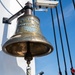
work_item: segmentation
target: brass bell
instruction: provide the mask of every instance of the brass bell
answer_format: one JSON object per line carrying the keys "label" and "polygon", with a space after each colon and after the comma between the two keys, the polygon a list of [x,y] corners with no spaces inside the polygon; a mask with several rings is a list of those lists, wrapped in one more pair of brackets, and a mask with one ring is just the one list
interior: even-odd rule
{"label": "brass bell", "polygon": [[[40,21],[37,17],[32,15],[32,4],[28,2],[27,1],[25,8],[25,14],[22,16],[18,18],[17,23],[17,29],[15,33],[15,35],[14,35],[4,44],[2,48],[3,48],[3,51],[9,54],[14,56],[25,57],[26,60],[28,61],[32,60],[32,57],[37,56],[41,56],[46,55],[52,52],[53,51],[53,47],[49,43],[43,36],[40,30],[39,24],[40,26]],[[30,63],[29,61],[28,64]]]}
{"label": "brass bell", "polygon": [[[52,52],[53,51],[53,47],[49,43],[43,36],[40,30],[39,23],[40,25],[40,21],[36,16],[30,15],[24,15],[20,17],[19,17],[17,21],[18,22],[17,25],[17,29],[15,35],[12,36],[3,46],[3,51],[11,55],[15,56],[24,57],[28,50],[29,52],[30,53],[32,57],[37,56],[41,56],[46,55]],[[29,47],[30,51],[28,49]]]}

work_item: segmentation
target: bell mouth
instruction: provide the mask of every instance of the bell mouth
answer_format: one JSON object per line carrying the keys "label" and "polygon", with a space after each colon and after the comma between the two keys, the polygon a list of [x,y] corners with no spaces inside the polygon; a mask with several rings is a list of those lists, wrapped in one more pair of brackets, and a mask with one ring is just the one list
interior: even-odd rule
{"label": "bell mouth", "polygon": [[[3,49],[4,52],[13,56],[24,57],[27,52],[27,46],[28,40],[27,42],[25,41],[26,42],[22,41],[24,42],[19,42],[8,44],[7,43],[7,42],[4,44]],[[29,46],[30,44],[29,48],[30,46],[29,50],[30,48],[30,52],[32,56],[33,57],[37,57],[46,55],[52,52],[53,51],[53,47],[49,44],[41,42],[36,42],[32,41],[30,42],[29,40]]]}

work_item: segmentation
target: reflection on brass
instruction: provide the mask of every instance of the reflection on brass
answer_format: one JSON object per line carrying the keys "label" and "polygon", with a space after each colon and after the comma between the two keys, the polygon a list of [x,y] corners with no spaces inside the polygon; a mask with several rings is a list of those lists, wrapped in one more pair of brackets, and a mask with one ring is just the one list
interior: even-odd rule
{"label": "reflection on brass", "polygon": [[[28,49],[30,49],[29,52],[30,50],[29,54],[30,53],[32,57],[37,56],[41,56],[46,55],[52,52],[53,50],[53,48],[50,43],[46,40],[42,34],[40,29],[40,25],[38,24],[40,24],[40,20],[35,16],[29,15],[24,15],[20,17],[19,17],[17,21],[18,23],[17,22],[17,27],[15,35],[12,36],[3,46],[3,51],[11,55],[15,56],[24,57],[25,55],[28,51]],[[28,48],[27,43],[29,43],[29,47],[31,48]]]}

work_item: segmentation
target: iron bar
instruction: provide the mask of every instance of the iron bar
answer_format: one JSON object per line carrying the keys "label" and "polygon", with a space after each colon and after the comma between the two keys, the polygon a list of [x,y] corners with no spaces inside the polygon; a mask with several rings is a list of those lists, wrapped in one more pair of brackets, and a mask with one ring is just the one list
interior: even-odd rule
{"label": "iron bar", "polygon": [[51,12],[52,24],[54,36],[55,43],[56,53],[58,66],[59,70],[59,74],[62,75],[61,69],[60,68],[60,64],[59,59],[58,50],[57,43],[55,30],[54,24],[53,13],[51,8]]}
{"label": "iron bar", "polygon": [[11,24],[11,21],[18,17],[20,15],[24,12],[25,7],[18,12],[9,18],[3,18],[3,23]]}

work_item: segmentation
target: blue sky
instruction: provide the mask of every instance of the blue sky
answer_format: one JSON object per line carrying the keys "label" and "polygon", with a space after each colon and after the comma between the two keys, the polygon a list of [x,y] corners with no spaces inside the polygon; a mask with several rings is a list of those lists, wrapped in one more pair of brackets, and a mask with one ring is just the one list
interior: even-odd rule
{"label": "blue sky", "polygon": [[[37,15],[40,19],[41,24],[40,22],[41,27],[40,25],[43,34],[46,38],[52,45],[54,47],[54,51],[50,54],[46,56],[42,57],[40,57],[36,58],[36,73],[37,75],[40,71],[44,71],[44,75],[58,75],[58,68],[56,54],[54,39],[53,31],[52,26],[52,24],[50,11],[49,9],[48,12],[36,12],[36,17]],[[64,1],[66,0],[61,0],[62,2],[63,9],[65,18],[66,25],[67,31],[69,42],[71,53],[74,67],[75,69],[75,49],[74,51],[75,43],[75,32],[74,34],[75,30],[75,24],[74,26],[75,22],[75,11],[73,7],[72,0],[68,0]],[[65,67],[64,69],[64,64],[63,59],[61,45],[59,35],[57,20],[56,13],[55,14],[55,9],[53,8],[54,19],[55,23],[56,35],[58,47],[59,52],[58,50],[60,62],[62,73],[64,75],[65,75],[64,73]],[[58,3],[58,7],[57,5],[59,14],[61,28],[63,43],[64,43],[64,47],[66,60],[67,65],[68,75],[71,75],[70,70],[70,65],[68,53],[66,42],[64,31],[63,23],[62,19],[61,12],[59,4]]]}

